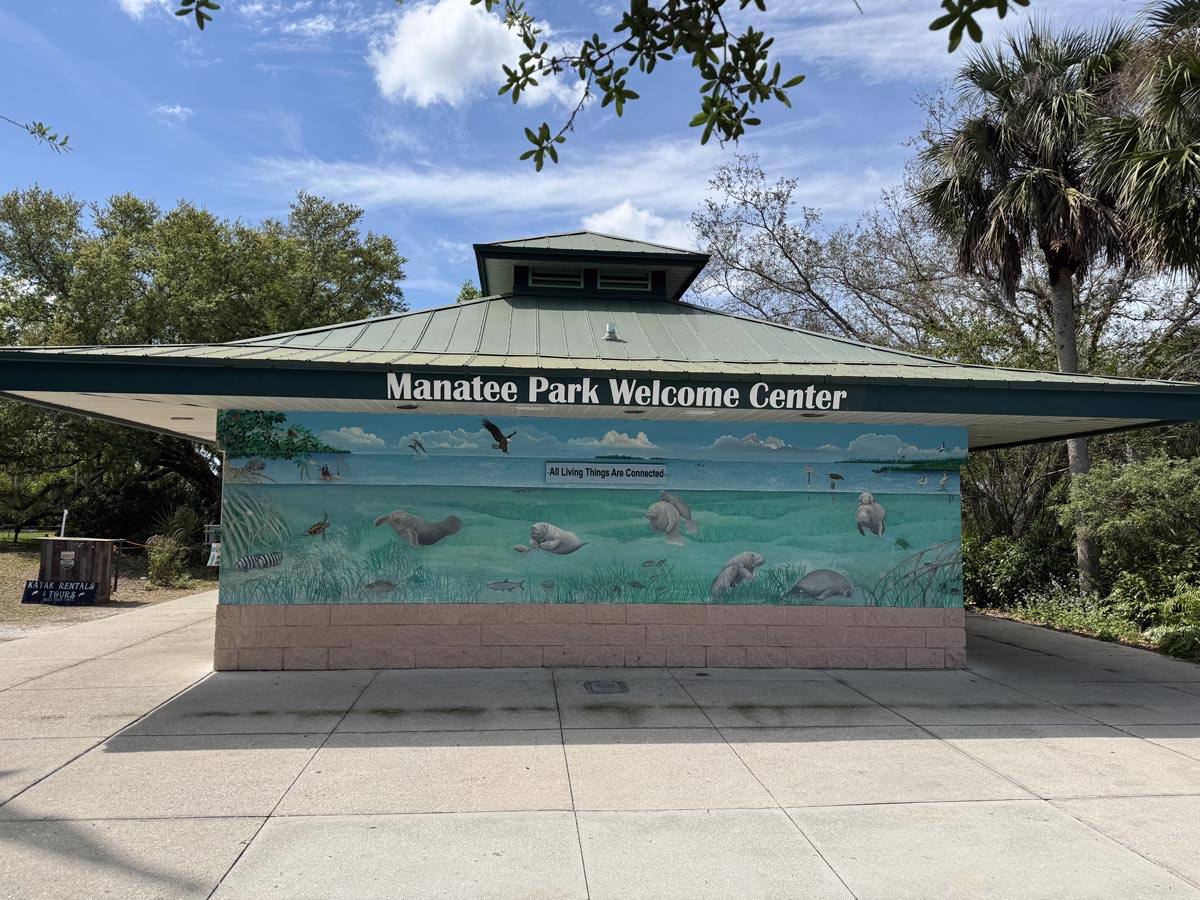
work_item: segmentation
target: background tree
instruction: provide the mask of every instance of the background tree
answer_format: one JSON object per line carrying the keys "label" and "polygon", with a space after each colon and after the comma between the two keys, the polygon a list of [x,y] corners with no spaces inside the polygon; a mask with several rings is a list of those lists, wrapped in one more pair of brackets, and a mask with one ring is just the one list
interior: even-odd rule
{"label": "background tree", "polygon": [[[946,134],[936,137],[922,155],[927,183],[918,195],[933,224],[956,242],[960,268],[995,278],[1006,293],[1015,294],[1030,252],[1039,252],[1051,292],[1056,359],[1060,372],[1080,372],[1075,280],[1097,264],[1133,266],[1138,260],[1131,234],[1111,195],[1096,184],[1096,157],[1088,151],[1088,141],[1103,109],[1103,105],[1136,41],[1133,31],[1114,27],[1099,32],[1067,31],[1055,34],[1039,24],[990,49],[976,52],[959,74],[959,86],[972,110]],[[1084,589],[1095,587],[1099,570],[1095,544],[1082,523],[1077,532],[1077,562]],[[1069,471],[1079,476],[1091,468],[1086,438],[1068,440]]]}
{"label": "background tree", "polygon": [[462,283],[455,299],[455,303],[462,303],[481,298],[483,294],[475,285],[472,279],[465,279]]}
{"label": "background tree", "polygon": [[[252,223],[224,220],[186,201],[164,213],[151,201],[124,194],[90,206],[71,197],[36,188],[0,195],[0,336],[9,344],[206,343],[226,341],[405,310],[401,288],[404,262],[390,238],[359,230],[363,210],[300,193],[285,219]],[[102,536],[148,535],[161,506],[191,505],[215,522],[220,489],[214,456],[204,448],[188,441],[5,402],[0,404],[0,518],[23,525],[41,522],[65,503],[72,505],[72,522]]]}

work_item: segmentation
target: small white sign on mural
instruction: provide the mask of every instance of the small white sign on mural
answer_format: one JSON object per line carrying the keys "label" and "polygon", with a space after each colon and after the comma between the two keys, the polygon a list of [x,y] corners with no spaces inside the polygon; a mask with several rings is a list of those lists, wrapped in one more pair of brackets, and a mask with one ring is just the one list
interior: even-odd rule
{"label": "small white sign on mural", "polygon": [[617,461],[588,460],[590,461],[546,462],[546,484],[603,484],[613,486],[659,484],[666,485],[667,469],[666,464]]}

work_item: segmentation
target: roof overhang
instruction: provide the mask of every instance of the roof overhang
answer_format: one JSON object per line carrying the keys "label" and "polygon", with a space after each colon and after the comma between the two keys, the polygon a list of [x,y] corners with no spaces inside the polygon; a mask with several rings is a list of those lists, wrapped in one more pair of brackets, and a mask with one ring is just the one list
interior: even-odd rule
{"label": "roof overhang", "polygon": [[[1200,419],[1200,384],[1094,379],[1047,374],[1047,381],[898,376],[864,365],[857,374],[839,366],[836,375],[821,372],[822,366],[730,366],[724,372],[689,372],[686,365],[609,365],[593,359],[589,367],[562,360],[538,360],[536,365],[505,365],[502,359],[439,360],[438,366],[407,358],[395,365],[243,358],[204,358],[163,355],[164,348],[143,348],[147,355],[137,356],[97,348],[0,350],[0,396],[208,443],[214,442],[216,410],[237,408],[405,414],[414,412],[503,416],[553,416],[754,422],[817,421],[876,425],[911,424],[954,425],[968,427],[970,449],[980,450]],[[646,405],[631,414],[621,405],[452,402],[399,403],[388,398],[386,374],[399,370],[419,377],[470,378],[477,375],[515,381],[546,375],[562,381],[617,378],[656,379],[673,385],[750,387],[761,380],[782,388],[814,385],[848,391],[846,408],[819,412],[764,408],[703,409]]]}

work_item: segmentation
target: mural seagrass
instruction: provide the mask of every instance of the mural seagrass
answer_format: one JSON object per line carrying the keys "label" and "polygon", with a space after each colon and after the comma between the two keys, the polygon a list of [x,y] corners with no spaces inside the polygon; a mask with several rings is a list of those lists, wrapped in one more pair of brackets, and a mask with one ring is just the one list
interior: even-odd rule
{"label": "mural seagrass", "polygon": [[920,606],[961,606],[961,541],[958,467],[965,461],[966,429],[937,427],[615,420],[275,412],[228,410],[219,415],[218,437],[225,453],[221,603],[585,602]]}

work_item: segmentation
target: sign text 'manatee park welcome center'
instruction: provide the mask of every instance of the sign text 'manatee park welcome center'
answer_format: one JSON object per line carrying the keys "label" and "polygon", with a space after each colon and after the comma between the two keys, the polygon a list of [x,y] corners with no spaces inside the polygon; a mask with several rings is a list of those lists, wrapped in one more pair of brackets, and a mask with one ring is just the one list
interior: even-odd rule
{"label": "sign text 'manatee park welcome center'", "polygon": [[747,408],[763,409],[840,410],[848,395],[846,390],[832,390],[812,385],[801,387],[775,387],[764,380],[745,386],[664,382],[660,379],[578,377],[571,379],[559,379],[538,375],[515,379],[494,378],[480,375],[472,377],[416,377],[409,373],[387,373],[387,396],[389,400],[418,401],[481,402],[632,407],[664,407],[730,409]]}

